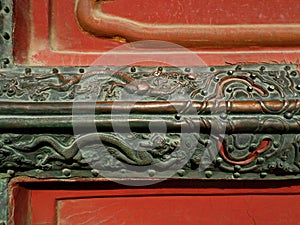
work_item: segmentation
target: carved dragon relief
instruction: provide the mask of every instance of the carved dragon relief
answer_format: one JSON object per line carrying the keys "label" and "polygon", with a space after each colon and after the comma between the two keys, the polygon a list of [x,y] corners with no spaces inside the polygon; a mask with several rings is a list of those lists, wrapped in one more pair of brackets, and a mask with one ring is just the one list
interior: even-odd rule
{"label": "carved dragon relief", "polygon": [[222,142],[216,137],[211,139],[208,134],[190,134],[198,140],[192,152],[188,152],[185,148],[181,148],[182,142],[179,134],[170,133],[166,134],[153,133],[149,134],[134,133],[128,134],[127,138],[135,140],[138,145],[131,145],[121,135],[110,133],[95,133],[79,136],[42,134],[38,135],[28,135],[6,134],[1,135],[0,164],[0,169],[3,173],[8,170],[20,173],[37,169],[44,171],[59,171],[64,169],[75,170],[120,170],[125,169],[130,170],[132,166],[139,166],[142,171],[152,165],[157,170],[171,170],[175,168],[177,163],[186,162],[182,167],[186,177],[190,177],[189,173],[193,171],[205,171],[206,176],[210,177],[212,173],[216,172],[224,174],[232,173],[236,178],[244,174],[258,173],[262,176],[269,174],[281,175],[298,174],[300,170],[300,135],[269,135],[265,134],[261,135],[249,134],[226,135]]}
{"label": "carved dragon relief", "polygon": [[299,73],[297,70],[277,69],[271,68],[268,70],[263,66],[256,69],[250,67],[244,69],[238,66],[236,68],[227,70],[222,68],[214,72],[208,71],[199,71],[191,72],[191,69],[185,71],[169,68],[164,71],[161,67],[151,72],[147,71],[135,72],[113,69],[105,69],[91,70],[81,74],[62,74],[57,71],[53,73],[45,74],[8,74],[2,72],[1,77],[0,92],[1,96],[0,100],[9,99],[13,99],[21,101],[73,101],[75,97],[78,100],[86,100],[93,97],[97,97],[97,101],[110,101],[122,99],[121,93],[128,93],[147,97],[147,101],[156,100],[164,100],[173,96],[183,95],[191,99],[200,101],[211,100],[254,100],[258,101],[267,100],[276,100],[294,99],[298,97],[300,92]]}
{"label": "carved dragon relief", "polygon": [[[90,133],[83,135],[75,135],[54,133],[31,134],[5,133],[0,136],[0,172],[23,173],[37,169],[43,171],[59,171],[65,169],[90,171],[94,168],[101,170],[115,170],[130,169],[132,165],[144,168],[148,166],[153,166],[158,170],[172,169],[184,161],[182,168],[185,177],[196,177],[193,172],[200,170],[207,177],[211,177],[213,173],[217,173],[224,178],[230,173],[235,177],[252,173],[259,174],[263,177],[268,173],[278,175],[299,174],[299,135],[294,133],[300,129],[300,124],[298,116],[300,108],[299,94],[300,90],[300,82],[299,73],[296,67],[292,65],[271,65],[249,66],[245,65],[203,69],[191,68],[158,68],[154,69],[134,67],[129,68],[87,69],[86,73],[67,73],[56,71],[49,73],[18,72],[12,73],[1,72],[0,101],[24,102],[30,106],[33,101],[70,103],[78,101],[117,102],[137,99],[148,104],[181,100],[187,102],[186,108],[196,103],[197,107],[196,117],[205,130],[211,130],[214,122],[213,117],[205,117],[209,112],[212,102],[220,101],[216,112],[221,122],[225,124],[227,133],[223,139],[217,136],[211,137],[207,134],[190,133],[198,142],[192,153],[181,149],[180,133],[128,133],[137,141],[132,146],[122,134],[108,132],[104,133]],[[250,123],[249,130],[243,128],[242,120],[246,120]],[[225,105],[224,114],[217,110]],[[240,113],[251,115],[244,118]]]}

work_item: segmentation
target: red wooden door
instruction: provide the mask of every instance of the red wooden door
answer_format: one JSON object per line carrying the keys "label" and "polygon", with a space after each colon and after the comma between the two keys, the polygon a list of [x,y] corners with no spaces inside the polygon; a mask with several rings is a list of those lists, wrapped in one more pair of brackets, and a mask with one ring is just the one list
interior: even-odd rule
{"label": "red wooden door", "polygon": [[[300,5],[298,0],[274,0],[268,1],[232,0],[188,0],[184,1],[176,0],[116,0],[112,1],[102,0],[14,0],[14,37],[13,56],[16,64],[26,67],[35,66],[47,66],[55,72],[56,67],[67,66],[77,66],[80,74],[86,70],[80,66],[104,65],[108,62],[117,65],[125,65],[121,57],[112,61],[98,61],[102,56],[126,43],[130,46],[137,41],[158,40],[177,44],[186,49],[185,54],[197,55],[205,65],[213,66],[233,64],[297,62],[299,58],[300,42]],[[203,181],[179,179],[166,181],[150,186],[124,186],[104,180],[96,179],[85,180],[79,177],[68,180],[39,180],[23,178],[13,181],[10,188],[11,224],[55,225],[82,224],[88,225],[105,224],[199,224],[230,224],[259,225],[300,224],[300,186],[294,181],[261,182],[253,180],[245,182],[233,182],[224,180]],[[137,61],[132,64],[153,65],[159,65],[158,62]],[[136,58],[128,49],[122,54],[127,58]],[[162,54],[159,46],[155,54]],[[194,63],[185,61],[183,66]]]}
{"label": "red wooden door", "polygon": [[82,181],[77,183],[53,181],[41,182],[34,180],[23,181],[19,179],[13,186],[12,195],[12,204],[15,205],[13,212],[15,224],[43,224],[48,225],[57,224],[61,225],[78,224],[90,225],[99,224],[115,225],[122,224],[138,225],[143,224],[208,224],[212,225],[225,224],[237,225],[241,224],[250,225],[255,224],[259,225],[270,224],[274,225],[289,224],[299,224],[300,216],[299,204],[300,196],[300,190],[297,182],[286,181],[283,185],[275,182],[256,183],[250,182],[233,182],[215,181],[211,182],[180,180],[166,181],[152,186],[135,188],[116,184],[105,180],[92,182]]}

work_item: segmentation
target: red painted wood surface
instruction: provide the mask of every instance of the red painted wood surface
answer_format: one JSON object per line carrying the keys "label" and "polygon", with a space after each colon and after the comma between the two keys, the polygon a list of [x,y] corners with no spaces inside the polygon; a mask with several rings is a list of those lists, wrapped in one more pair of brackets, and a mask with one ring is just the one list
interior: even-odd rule
{"label": "red painted wood surface", "polygon": [[[274,18],[273,10],[280,12],[283,7],[293,7],[294,0],[289,2],[275,1],[262,1],[258,2],[240,1],[233,1],[223,4],[227,1],[187,1],[183,3],[179,1],[166,1],[168,4],[157,4],[156,12],[160,15],[159,19],[153,18],[152,21],[144,22],[109,14],[102,10],[102,1],[86,0],[79,0],[76,7],[76,15],[83,30],[98,37],[121,37],[124,41],[128,42],[144,40],[159,40],[173,42],[188,47],[215,47],[219,48],[230,47],[265,46],[298,46],[300,43],[300,33],[299,24],[296,24],[299,18],[295,9],[290,10],[288,14],[282,13]],[[167,22],[160,18],[170,14],[177,15],[171,18]],[[152,13],[145,9],[140,11],[144,15]],[[157,1],[150,1],[150,4],[155,4]],[[209,7],[203,7],[203,5],[209,5]],[[135,4],[141,3],[136,0]],[[221,13],[217,9],[222,9]],[[120,6],[119,11],[123,10]],[[185,22],[181,21],[185,18]]]}
{"label": "red painted wood surface", "polygon": [[[202,36],[203,45],[194,46],[192,37],[190,50],[194,52],[208,65],[223,65],[227,62],[234,63],[241,62],[245,63],[281,61],[294,62],[299,58],[299,26],[300,18],[299,14],[300,6],[296,0],[249,1],[245,0],[241,1],[193,0],[182,1],[168,0],[164,1],[156,0],[145,1],[141,0],[131,0],[129,5],[126,0],[116,0],[112,1],[97,1],[104,14],[116,19],[122,18],[147,24],[151,27],[163,24],[167,26],[166,30],[177,24],[184,28],[186,24],[201,26],[202,25],[208,26],[209,34],[203,31],[205,35],[211,35],[206,42],[212,44],[205,44],[205,38]],[[65,66],[90,65],[106,52],[124,44],[125,39],[118,36],[119,30],[115,26],[114,30],[118,30],[115,34],[106,34],[107,37],[95,37],[92,32],[87,32],[78,23],[75,0],[67,0],[63,1],[57,0],[15,0],[15,12],[14,55],[16,64],[30,65]],[[225,32],[209,26],[235,26]],[[125,38],[132,34],[129,30],[122,28]],[[159,38],[145,34],[140,40]],[[176,41],[181,40],[180,35],[185,32],[188,38],[188,31],[179,32]],[[162,40],[169,35],[160,30]],[[258,25],[263,24],[264,28],[256,30]],[[281,27],[289,32],[280,33]],[[122,65],[122,61],[117,61],[112,63]],[[247,29],[239,29],[239,26],[247,26]],[[185,40],[188,47],[190,40]],[[199,28],[198,30],[191,34],[199,33]],[[169,34],[171,38],[177,35]],[[260,31],[264,33],[260,38]]]}
{"label": "red painted wood surface", "polygon": [[[147,187],[138,187],[122,186],[105,180],[91,181],[77,180],[77,182],[71,181],[53,181],[49,180],[39,181],[31,179],[23,181],[18,178],[12,185],[12,197],[15,207],[11,211],[11,217],[16,225],[29,223],[35,225],[52,225],[57,224],[62,225],[83,224],[81,225],[110,224],[118,225],[123,224],[137,225],[144,224],[177,224],[238,225],[266,225],[299,224],[300,218],[300,187],[296,181],[274,182],[245,182],[207,181],[171,180]],[[24,208],[19,205],[31,205],[24,219]],[[20,190],[27,193],[26,198],[19,198]],[[23,218],[18,218],[21,214]]]}

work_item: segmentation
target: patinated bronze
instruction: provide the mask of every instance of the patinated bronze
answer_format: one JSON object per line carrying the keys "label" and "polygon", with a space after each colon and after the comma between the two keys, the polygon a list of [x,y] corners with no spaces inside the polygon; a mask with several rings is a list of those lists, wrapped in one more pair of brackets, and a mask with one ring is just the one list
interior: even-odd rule
{"label": "patinated bronze", "polygon": [[[14,65],[11,51],[12,17],[10,13],[1,13],[0,26],[2,33],[1,41],[0,99],[0,224],[6,224],[8,199],[7,186],[10,179],[17,176],[26,176],[42,178],[102,177],[104,171],[110,171],[109,176],[118,178],[129,172],[134,177],[150,178],[154,177],[163,179],[170,177],[169,171],[175,170],[172,177],[178,179],[230,179],[261,180],[265,179],[280,180],[300,178],[300,117],[300,77],[297,64],[274,63],[230,65],[211,67],[71,67],[27,67]],[[74,118],[79,117],[77,128],[85,130],[93,123],[94,128],[87,132],[74,132]],[[128,136],[135,141],[135,147],[124,140]],[[12,8],[11,1],[3,1],[6,7]],[[182,142],[181,134],[191,138]],[[129,127],[130,132],[122,130]],[[162,131],[161,123],[166,127]],[[193,147],[194,151],[187,151]],[[140,168],[137,173],[136,167]]]}

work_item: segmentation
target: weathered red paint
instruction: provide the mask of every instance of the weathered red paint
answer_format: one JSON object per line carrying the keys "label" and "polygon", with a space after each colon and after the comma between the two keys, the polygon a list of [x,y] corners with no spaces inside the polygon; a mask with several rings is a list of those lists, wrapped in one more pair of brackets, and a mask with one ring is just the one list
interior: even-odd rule
{"label": "weathered red paint", "polygon": [[[75,13],[75,1],[43,0],[36,1],[28,0],[15,0],[15,7],[14,54],[16,63],[26,65],[64,66],[91,65],[98,58],[108,51],[123,44],[120,39],[106,38],[98,38],[85,31],[78,25]],[[247,7],[237,1],[230,2],[224,1],[206,1],[205,8],[202,1],[188,1],[183,4],[192,3],[188,8],[180,8],[179,1],[171,1],[175,5],[169,10],[178,8],[178,21],[172,21],[176,16],[166,18],[165,13],[171,14],[164,6],[170,1],[151,1],[131,0],[130,5],[125,0],[116,0],[112,2],[103,2],[103,11],[121,17],[127,17],[132,20],[136,20],[148,23],[162,23],[171,21],[173,23],[183,23],[182,18],[183,13],[189,14],[186,18],[186,22],[197,24],[197,23],[208,24],[251,23],[251,21],[256,24],[262,22],[269,24],[274,23],[283,25],[285,23],[295,27],[299,22],[298,12],[300,6],[296,0],[284,1],[280,0],[276,0],[276,4],[265,1],[249,1],[249,7]],[[209,65],[223,65],[227,62],[232,63],[247,63],[268,62],[277,61],[296,62],[299,55],[299,46],[287,47],[285,43],[281,46],[274,47],[271,40],[270,44],[266,43],[262,46],[253,45],[246,47],[241,46],[233,48],[225,46],[221,48],[197,47],[192,47],[191,50],[201,57],[204,62]],[[225,32],[224,34],[216,34],[221,43],[231,42],[232,34],[229,38]],[[294,43],[297,36],[284,35],[283,40],[273,40],[280,45],[281,41],[291,39],[288,43]],[[184,11],[192,8],[194,9],[201,8],[196,17],[193,13]],[[276,25],[271,25],[273,30],[266,38],[270,39],[273,35],[271,33],[279,30]],[[146,11],[138,9],[149,8],[149,3],[156,8]],[[257,33],[249,33],[250,37],[256,37]],[[112,63],[122,65],[122,60]],[[237,35],[233,37],[243,39],[241,35]],[[258,19],[260,14],[264,20]],[[125,3],[129,8],[123,8]],[[223,9],[227,13],[220,13]],[[160,16],[152,16],[157,13]],[[150,36],[144,38],[150,40]],[[158,64],[158,61],[151,64]],[[281,19],[280,15],[286,19]],[[217,8],[220,12],[216,13]],[[144,1],[146,5],[142,5]]]}
{"label": "weathered red paint", "polygon": [[226,144],[224,141],[223,143],[219,141],[218,144],[220,151],[220,153],[224,159],[228,162],[235,165],[246,165],[254,161],[260,154],[264,152],[270,148],[272,144],[272,140],[267,138],[265,139],[263,139],[258,147],[251,152],[248,156],[243,159],[239,160],[236,160],[231,157],[226,145]]}
{"label": "weathered red paint", "polygon": [[[104,13],[101,4],[102,1],[88,0],[79,0],[76,9],[78,21],[82,28],[86,31],[96,36],[105,37],[110,37],[119,36],[129,42],[143,40],[159,40],[171,42],[190,47],[234,47],[257,46],[296,46],[300,44],[300,28],[299,24],[293,24],[298,18],[294,8],[289,14],[283,13],[282,16],[286,16],[286,20],[279,19],[270,20],[271,6],[281,12],[283,6],[291,7],[297,3],[294,1],[286,2],[278,1],[280,2],[265,1],[261,8],[256,7],[257,2],[241,1],[232,1],[227,5],[215,1],[186,1],[182,4],[191,6],[181,15],[186,18],[186,14],[192,15],[190,12],[192,8],[200,8],[210,2],[214,2],[211,6],[212,9],[222,9],[225,13],[216,12],[211,14],[208,9],[202,14],[206,19],[211,18],[221,18],[223,14],[227,14],[223,22],[222,18],[217,25],[214,23],[216,19],[212,19],[209,23],[205,24],[198,22],[196,18],[201,18],[201,14],[199,13],[193,15],[195,19],[183,24],[176,22],[177,18],[164,24],[158,24],[161,19],[145,23]],[[153,10],[162,15],[171,13],[165,5],[165,13],[159,6]],[[248,6],[247,11],[240,8],[238,12],[232,10],[246,3]],[[250,14],[246,17],[246,21],[237,18],[238,15],[244,15],[245,13]],[[264,19],[260,20],[256,17],[260,14],[268,18]],[[157,1],[150,1],[154,6]],[[173,13],[178,13],[175,6]],[[289,22],[292,24],[284,24]],[[230,15],[232,19],[227,16]]]}
{"label": "weathered red paint", "polygon": [[[237,225],[241,224],[248,225],[261,225],[270,224],[274,225],[291,224],[297,224],[300,219],[299,203],[300,199],[300,190],[297,181],[263,182],[259,183],[231,181],[212,181],[170,180],[148,187],[134,187],[118,185],[104,179],[90,180],[49,180],[26,179],[18,178],[14,184],[11,198],[16,200],[10,216],[15,221],[15,225],[24,224],[19,222],[18,215],[24,215],[23,208],[16,206],[21,204],[25,205],[31,202],[31,209],[28,213],[26,219],[35,225],[76,224],[94,225],[100,222],[104,224],[184,224]],[[20,188],[28,192],[28,198],[16,198]]]}

